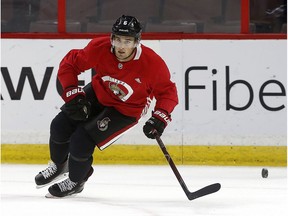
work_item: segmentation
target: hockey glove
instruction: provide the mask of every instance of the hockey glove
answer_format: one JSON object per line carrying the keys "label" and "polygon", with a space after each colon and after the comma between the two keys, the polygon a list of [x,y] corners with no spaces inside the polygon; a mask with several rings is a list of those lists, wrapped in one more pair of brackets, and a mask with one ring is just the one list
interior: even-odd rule
{"label": "hockey glove", "polygon": [[70,118],[74,120],[80,121],[84,121],[85,120],[89,117],[91,105],[86,99],[85,93],[82,88],[78,87],[71,87],[69,88],[64,90],[62,97],[65,102],[65,103],[61,108],[62,111]]}
{"label": "hockey glove", "polygon": [[148,138],[155,139],[156,133],[156,131],[158,135],[161,136],[168,123],[172,122],[171,121],[171,118],[169,114],[166,111],[162,110],[154,110],[156,111],[152,112],[152,117],[146,121],[145,125],[143,127],[143,131],[144,133]]}

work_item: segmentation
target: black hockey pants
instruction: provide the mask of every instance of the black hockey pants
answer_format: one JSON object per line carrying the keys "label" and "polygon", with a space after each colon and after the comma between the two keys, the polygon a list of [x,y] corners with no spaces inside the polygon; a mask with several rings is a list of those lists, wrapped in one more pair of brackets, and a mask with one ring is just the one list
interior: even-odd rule
{"label": "black hockey pants", "polygon": [[88,84],[84,89],[86,93],[86,98],[91,102],[91,113],[87,121],[82,122],[72,120],[66,116],[62,111],[52,120],[50,128],[50,138],[49,143],[51,160],[56,164],[60,164],[66,161],[69,155],[69,177],[72,181],[77,182],[83,180],[89,171],[93,161],[93,153],[96,146],[97,146],[102,150],[114,142],[126,131],[137,123],[136,119],[133,117],[126,116],[120,113],[112,107],[105,107],[99,103],[92,88],[91,84]]}

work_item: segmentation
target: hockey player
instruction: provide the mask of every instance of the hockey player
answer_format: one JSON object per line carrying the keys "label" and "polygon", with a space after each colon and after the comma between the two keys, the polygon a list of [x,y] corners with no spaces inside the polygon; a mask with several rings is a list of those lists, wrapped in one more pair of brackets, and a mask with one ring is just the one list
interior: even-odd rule
{"label": "hockey player", "polygon": [[[145,113],[154,97],[156,102],[151,118],[143,125],[143,132],[149,138],[155,138],[155,130],[160,136],[171,119],[171,113],[178,102],[176,86],[170,79],[170,73],[164,61],[154,51],[140,43],[142,28],[140,22],[134,17],[124,15],[117,19],[112,28],[111,36],[92,39],[84,49],[72,49],[61,61],[58,73],[58,78],[63,88],[62,98],[66,102],[61,108],[61,112],[51,121],[49,146],[51,162],[47,168],[36,175],[35,181],[38,188],[54,183],[49,189],[48,197],[63,197],[82,192],[85,183],[92,174],[93,151],[96,146],[101,150],[109,146],[126,131],[134,126]],[[78,84],[78,74],[92,68],[95,69],[96,73],[89,84],[82,89]],[[64,176],[68,177],[57,184],[54,182]]]}

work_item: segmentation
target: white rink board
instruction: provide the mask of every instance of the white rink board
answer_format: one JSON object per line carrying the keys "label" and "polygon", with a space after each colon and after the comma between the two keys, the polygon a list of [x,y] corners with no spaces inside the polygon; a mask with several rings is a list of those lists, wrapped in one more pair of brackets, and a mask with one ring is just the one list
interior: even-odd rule
{"label": "white rink board", "polygon": [[[203,145],[262,145],[285,146],[287,129],[286,122],[286,97],[287,63],[286,40],[147,40],[141,42],[149,46],[162,56],[171,71],[172,78],[178,87],[179,103],[172,115],[173,122],[166,128],[164,135],[166,144]],[[60,61],[69,50],[83,47],[90,41],[81,39],[73,40],[68,39],[62,40],[1,39],[2,47],[1,79],[2,113],[1,119],[2,143],[48,143],[50,122],[59,111],[62,101],[56,89],[56,75]],[[126,144],[155,144],[154,140],[147,139],[142,132],[142,125],[149,116],[145,117],[141,123],[116,142]],[[80,77],[84,85],[89,82],[92,71],[88,71]],[[34,76],[36,88],[31,86]],[[51,78],[46,78],[51,72]],[[12,93],[16,99],[11,99]],[[39,99],[34,100],[35,94]],[[185,96],[190,98],[185,101]],[[235,108],[240,110],[230,109]]]}

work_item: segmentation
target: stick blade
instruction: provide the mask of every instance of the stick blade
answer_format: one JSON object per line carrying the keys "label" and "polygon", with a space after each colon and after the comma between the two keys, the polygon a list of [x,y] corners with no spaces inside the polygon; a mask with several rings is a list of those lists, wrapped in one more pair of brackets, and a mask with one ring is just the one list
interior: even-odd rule
{"label": "stick blade", "polygon": [[211,194],[216,192],[221,189],[221,184],[217,183],[214,184],[210,185],[209,185],[194,192],[191,192],[187,194],[187,196],[189,200],[193,200],[203,196]]}

